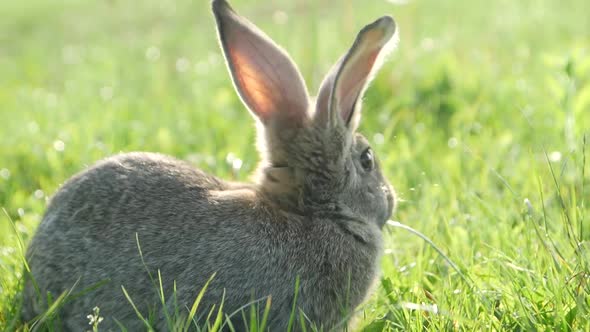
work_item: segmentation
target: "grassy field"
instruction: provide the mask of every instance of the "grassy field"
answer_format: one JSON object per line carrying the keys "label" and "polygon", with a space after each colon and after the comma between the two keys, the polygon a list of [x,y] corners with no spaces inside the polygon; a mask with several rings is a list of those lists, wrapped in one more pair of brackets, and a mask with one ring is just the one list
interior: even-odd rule
{"label": "grassy field", "polygon": [[[401,43],[366,94],[361,128],[382,160],[384,171],[402,198],[394,219],[425,234],[443,253],[439,253],[426,240],[400,227],[386,226],[386,249],[382,262],[382,284],[362,309],[360,327],[370,332],[384,329],[433,330],[590,331],[590,40],[590,4],[587,0],[463,1],[412,0],[406,1],[234,0],[233,5],[287,49],[299,65],[311,91],[316,91],[321,79],[333,62],[348,48],[359,28],[384,13],[393,14],[399,25]],[[0,3],[0,209],[0,331],[23,327],[17,316],[23,252],[43,213],[48,197],[70,176],[103,157],[122,151],[142,150],[162,152],[193,162],[197,166],[226,178],[246,179],[257,163],[253,121],[234,93],[216,41],[208,1],[121,1],[32,0]]]}

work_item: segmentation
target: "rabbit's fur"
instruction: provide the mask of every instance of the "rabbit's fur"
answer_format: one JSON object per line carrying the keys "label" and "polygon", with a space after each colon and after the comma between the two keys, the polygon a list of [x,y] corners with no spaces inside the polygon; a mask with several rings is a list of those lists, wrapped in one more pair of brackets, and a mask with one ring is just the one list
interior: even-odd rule
{"label": "rabbit's fur", "polygon": [[[316,103],[312,105],[298,72],[286,54],[250,23],[236,14],[224,0],[214,0],[213,7],[221,42],[236,89],[259,123],[261,162],[252,184],[226,182],[173,158],[151,153],[126,153],[106,159],[70,179],[53,197],[26,254],[32,271],[24,290],[24,318],[30,321],[47,310],[47,291],[54,298],[74,288],[53,322],[58,330],[82,331],[89,329],[87,316],[97,305],[104,320],[100,325],[101,330],[118,330],[117,321],[131,331],[146,329],[122,290],[123,286],[141,314],[160,330],[168,330],[164,309],[173,314],[175,307],[185,316],[203,286],[213,276],[195,318],[202,326],[210,309],[223,301],[223,311],[228,315],[235,313],[231,322],[238,331],[244,328],[243,317],[249,317],[249,304],[256,300],[261,311],[268,297],[272,297],[269,330],[285,330],[295,302],[297,318],[301,313],[318,327],[344,329],[354,309],[362,302],[377,275],[382,240],[380,230],[394,208],[394,192],[371,157],[367,140],[356,132],[360,112],[359,101],[376,66],[375,61],[395,33],[395,25],[391,17],[384,17],[362,29],[350,50],[334,67],[322,84]],[[166,309],[159,299],[159,271],[167,305]]]}

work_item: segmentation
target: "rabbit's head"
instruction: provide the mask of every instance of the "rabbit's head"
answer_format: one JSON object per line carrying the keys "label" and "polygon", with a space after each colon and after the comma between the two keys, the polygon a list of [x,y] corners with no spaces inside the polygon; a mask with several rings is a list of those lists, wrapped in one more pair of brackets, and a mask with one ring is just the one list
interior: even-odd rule
{"label": "rabbit's head", "polygon": [[392,17],[385,16],[366,26],[358,34],[351,48],[332,68],[322,83],[314,103],[310,98],[300,73],[287,54],[268,37],[251,23],[234,12],[225,0],[213,0],[213,7],[220,41],[234,85],[244,103],[255,117],[259,125],[259,149],[263,158],[256,177],[260,192],[280,208],[305,214],[318,211],[343,214],[349,217],[376,223],[381,226],[391,215],[395,200],[393,190],[382,174],[377,160],[366,139],[356,132],[361,112],[360,106],[363,93],[385,54],[396,38],[396,27]]}

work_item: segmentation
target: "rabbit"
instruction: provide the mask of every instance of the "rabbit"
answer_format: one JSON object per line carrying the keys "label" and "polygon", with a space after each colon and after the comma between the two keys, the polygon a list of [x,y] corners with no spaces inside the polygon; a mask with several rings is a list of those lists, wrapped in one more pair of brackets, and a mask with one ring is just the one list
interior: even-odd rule
{"label": "rabbit", "polygon": [[116,155],[103,160],[72,177],[54,194],[26,253],[29,271],[23,292],[23,318],[31,322],[42,315],[58,296],[66,296],[54,319],[45,321],[58,331],[82,331],[90,329],[88,316],[96,305],[104,319],[99,326],[100,330],[119,330],[122,325],[130,331],[147,330],[147,324],[159,331],[170,330],[168,317],[176,310],[185,319],[200,291],[207,285],[194,319],[197,324],[206,324],[210,310],[221,310],[236,331],[246,330],[252,305],[260,316],[269,298],[270,306],[267,328],[272,331],[286,330],[293,315],[297,318],[291,327],[299,331],[304,323],[325,330],[345,330],[356,309],[367,297],[379,273],[379,262],[382,249],[382,228],[393,212],[397,201],[394,190],[382,174],[378,161],[367,140],[357,130],[360,119],[362,96],[374,73],[397,39],[396,24],[390,16],[384,16],[360,30],[351,47],[331,69],[321,84],[317,98],[310,99],[301,75],[290,57],[266,35],[246,19],[238,15],[225,0],[213,0],[212,4],[219,40],[233,84],[239,96],[258,124],[260,163],[251,184],[225,181],[193,167],[189,163],[156,153],[135,152]]}

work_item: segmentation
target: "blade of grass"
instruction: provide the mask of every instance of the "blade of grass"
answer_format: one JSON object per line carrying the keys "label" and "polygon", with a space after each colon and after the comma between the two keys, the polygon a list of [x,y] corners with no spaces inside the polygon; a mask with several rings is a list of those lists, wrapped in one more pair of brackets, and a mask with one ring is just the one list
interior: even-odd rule
{"label": "blade of grass", "polygon": [[545,148],[543,148],[544,155],[552,177],[555,186],[556,192],[561,209],[564,216],[566,220],[566,234],[568,237],[570,245],[575,249],[577,245],[580,241],[576,237],[575,231],[574,231],[570,215],[566,206],[565,201],[561,193],[561,187],[555,173],[547,152]]}
{"label": "blade of grass", "polygon": [[268,296],[266,301],[265,308],[264,310],[262,319],[259,325],[259,331],[263,332],[265,330],[270,312],[271,305],[272,301],[272,297],[270,296]]}
{"label": "blade of grass", "polygon": [[387,224],[393,227],[400,228],[410,232],[419,237],[430,245],[460,276],[469,286],[472,289],[477,289],[472,279],[464,274],[454,262],[438,247],[435,243],[422,233],[408,226],[396,221],[388,220]]}
{"label": "blade of grass", "polygon": [[[585,135],[583,136],[582,153],[582,166],[581,185],[581,189],[582,197],[586,197],[585,194],[585,179],[586,157],[586,150],[587,136]],[[581,217],[581,219],[579,225],[579,230],[580,240],[583,241],[585,240],[583,227],[584,221],[584,214],[583,214],[585,210],[585,201],[583,198],[580,205]]]}
{"label": "blade of grass", "polygon": [[221,326],[223,321],[223,307],[225,296],[225,290],[224,290],[217,314],[215,321],[211,329],[210,328],[210,332],[217,332]]}
{"label": "blade of grass", "polygon": [[123,292],[126,298],[133,308],[136,314],[142,321],[145,325],[147,327],[148,331],[153,331],[153,329],[149,323],[143,316],[129,295],[124,286],[121,286]]}
{"label": "blade of grass", "polygon": [[300,280],[299,276],[297,276],[295,282],[295,287],[294,296],[290,318],[288,324],[287,330],[288,332],[292,331],[294,323],[295,323],[297,302],[299,292]]}
{"label": "blade of grass", "polygon": [[173,323],[169,312],[168,311],[168,307],[166,303],[165,293],[164,292],[162,278],[160,269],[157,270],[157,271],[159,287],[158,292],[159,290],[159,297],[161,302],[162,308],[168,327],[170,328]]}
{"label": "blade of grass", "polygon": [[[237,309],[230,314],[228,315],[226,315],[226,323],[228,323],[232,317],[236,316],[235,315],[243,313],[243,310],[249,307],[250,306],[254,306],[252,305],[257,304],[267,298],[266,296],[259,299],[254,300],[247,303]],[[225,327],[223,326],[220,328],[222,329]]]}
{"label": "blade of grass", "polygon": [[250,332],[257,331],[257,322],[258,318],[257,311],[257,305],[251,305],[250,308],[249,330]]}
{"label": "blade of grass", "polygon": [[198,307],[201,302],[204,295],[210,283],[214,278],[216,274],[214,272],[212,275],[201,289],[195,300],[192,305],[188,315],[187,319],[183,328],[184,332],[188,330],[191,322],[192,322],[195,315],[197,311]]}
{"label": "blade of grass", "polygon": [[53,315],[55,314],[64,303],[65,299],[70,295],[73,289],[74,289],[78,282],[76,282],[73,287],[63,292],[54,300],[51,299],[51,293],[47,293],[48,303],[51,302],[51,304],[47,310],[41,315],[39,319],[34,322],[31,326],[31,330],[34,331],[38,330],[41,325],[42,327],[44,323],[51,320]]}

